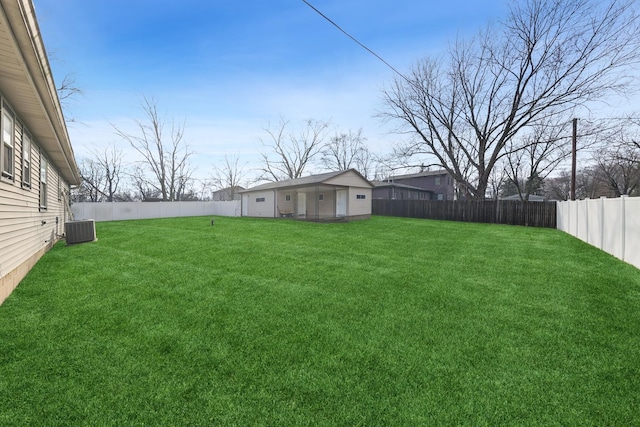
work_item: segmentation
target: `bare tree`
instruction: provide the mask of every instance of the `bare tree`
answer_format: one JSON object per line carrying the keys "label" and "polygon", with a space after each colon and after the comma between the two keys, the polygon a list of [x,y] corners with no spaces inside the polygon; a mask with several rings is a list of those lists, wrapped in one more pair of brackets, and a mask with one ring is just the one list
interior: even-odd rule
{"label": "bare tree", "polygon": [[297,132],[288,130],[289,121],[281,119],[278,125],[274,127],[268,126],[264,129],[269,136],[267,140],[259,139],[263,146],[271,150],[267,153],[262,152],[263,165],[261,169],[261,178],[270,181],[278,181],[284,179],[292,179],[301,177],[308,165],[320,152],[324,146],[324,141],[329,123],[310,119],[305,121],[301,129]]}
{"label": "bare tree", "polygon": [[74,74],[67,74],[63,79],[59,86],[56,89],[59,101],[64,111],[64,115],[66,123],[73,123],[77,120],[69,113],[71,101],[78,96],[83,94],[83,90],[78,86]]}
{"label": "bare tree", "polygon": [[224,160],[220,166],[214,166],[213,173],[211,179],[213,186],[219,190],[224,190],[222,200],[234,200],[238,191],[241,189],[241,183],[243,182],[245,174],[244,165],[239,164],[239,156],[230,156],[225,153]]}
{"label": "bare tree", "polygon": [[104,172],[97,162],[93,159],[87,158],[82,158],[78,164],[82,181],[79,187],[73,190],[73,200],[76,202],[98,202],[104,200],[104,195],[102,191],[104,187]]}
{"label": "bare tree", "polygon": [[563,115],[576,107],[615,92],[623,92],[630,86],[629,69],[640,61],[640,22],[632,9],[633,0],[611,0],[608,4],[587,0],[526,0],[511,3],[507,18],[501,25],[487,30],[469,42],[458,42],[450,48],[447,60],[426,59],[417,64],[407,77],[399,78],[383,93],[388,109],[382,115],[401,124],[400,128],[414,136],[400,151],[408,158],[427,158],[446,169],[469,195],[478,199],[485,198],[492,169],[510,151],[507,147],[511,140],[539,121],[557,114]]}
{"label": "bare tree", "polygon": [[640,152],[629,146],[619,146],[611,145],[603,147],[595,156],[595,160],[596,164],[594,168],[595,177],[612,192],[612,196],[619,197],[622,195],[636,195],[640,189]]}
{"label": "bare tree", "polygon": [[529,196],[542,190],[542,183],[556,168],[559,164],[567,159],[571,155],[570,133],[570,122],[564,121],[556,121],[563,116],[556,116],[540,120],[530,127],[528,132],[519,138],[513,138],[508,141],[505,147],[506,153],[504,158],[506,181],[512,185],[521,200],[529,200]]}
{"label": "bare tree", "polygon": [[169,133],[165,135],[165,127],[168,123],[158,114],[157,103],[153,98],[149,99],[145,97],[142,103],[142,108],[146,117],[142,120],[134,119],[138,132],[134,134],[128,133],[113,125],[115,132],[142,156],[143,160],[134,168],[133,176],[136,186],[144,198],[157,197],[164,201],[171,201],[180,200],[191,180],[194,171],[189,162],[192,153],[184,139],[184,122],[176,123],[173,119],[168,121]]}
{"label": "bare tree", "polygon": [[90,151],[92,157],[82,159],[79,166],[82,182],[80,187],[76,193],[76,200],[96,202],[101,201],[114,201],[118,200],[118,195],[119,185],[125,174],[122,165],[123,156],[122,151],[113,147],[101,150],[95,149]]}
{"label": "bare tree", "polygon": [[122,166],[123,156],[122,150],[118,149],[114,146],[109,148],[105,148],[101,151],[93,150],[94,160],[103,172],[104,178],[104,186],[102,192],[108,202],[114,201],[118,191],[120,183],[124,175],[124,171]]}
{"label": "bare tree", "polygon": [[[576,199],[596,198],[607,194],[606,190],[597,178],[593,167],[583,168],[578,170],[576,176]],[[571,194],[571,174],[568,170],[563,170],[556,176],[547,178],[544,183],[544,197],[551,200],[570,200]]]}
{"label": "bare tree", "polygon": [[362,135],[362,128],[355,132],[351,130],[347,132],[335,133],[321,151],[321,162],[326,169],[333,171],[340,171],[349,169],[356,166],[356,164],[363,151],[368,150],[365,144],[366,140]]}

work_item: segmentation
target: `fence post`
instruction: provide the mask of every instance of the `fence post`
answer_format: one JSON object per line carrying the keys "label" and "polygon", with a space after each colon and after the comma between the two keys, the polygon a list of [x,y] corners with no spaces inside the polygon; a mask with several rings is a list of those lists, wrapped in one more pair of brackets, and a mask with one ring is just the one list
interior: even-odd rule
{"label": "fence post", "polygon": [[604,246],[604,239],[605,223],[604,218],[605,210],[605,201],[606,197],[601,195],[600,200],[600,219],[601,217],[600,224],[600,242],[599,249],[603,250]]}
{"label": "fence post", "polygon": [[626,235],[626,199],[629,195],[623,195],[620,197],[621,201],[621,209],[622,215],[621,226],[622,230],[621,245],[622,245],[621,252],[621,259],[626,262],[626,256],[625,251],[626,243],[625,239]]}

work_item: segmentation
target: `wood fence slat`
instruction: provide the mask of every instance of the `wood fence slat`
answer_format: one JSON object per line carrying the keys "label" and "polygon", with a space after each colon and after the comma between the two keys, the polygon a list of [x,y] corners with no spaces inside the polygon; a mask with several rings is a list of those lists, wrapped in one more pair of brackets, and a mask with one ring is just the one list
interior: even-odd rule
{"label": "wood fence slat", "polygon": [[421,200],[394,200],[372,199],[372,211],[373,215],[408,217],[415,218],[503,224],[553,228],[556,228],[556,202],[528,202],[505,200],[469,201],[443,201]]}

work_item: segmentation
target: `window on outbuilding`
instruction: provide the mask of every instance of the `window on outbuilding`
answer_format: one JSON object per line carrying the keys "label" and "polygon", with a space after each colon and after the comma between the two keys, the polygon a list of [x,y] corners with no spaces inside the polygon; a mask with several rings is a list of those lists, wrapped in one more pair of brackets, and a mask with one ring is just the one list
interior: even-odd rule
{"label": "window on outbuilding", "polygon": [[359,199],[366,199],[366,195],[362,194],[357,194],[356,198]]}
{"label": "window on outbuilding", "polygon": [[265,202],[265,198],[263,197],[258,197],[260,198],[256,198],[256,202]]}
{"label": "window on outbuilding", "polygon": [[291,196],[290,194],[286,194],[285,196],[285,200],[286,202],[290,202],[291,200]]}
{"label": "window on outbuilding", "polygon": [[323,193],[319,193],[318,195],[318,199],[319,201],[323,201],[324,199],[324,195]]}

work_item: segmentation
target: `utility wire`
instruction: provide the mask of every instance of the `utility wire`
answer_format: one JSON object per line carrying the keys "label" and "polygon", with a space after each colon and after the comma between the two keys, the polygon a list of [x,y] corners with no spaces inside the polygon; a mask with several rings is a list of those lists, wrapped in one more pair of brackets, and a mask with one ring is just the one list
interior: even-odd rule
{"label": "utility wire", "polygon": [[301,0],[318,14],[334,26],[340,31],[364,49],[381,61],[398,75],[411,84],[411,81],[401,73],[389,63],[376,53],[359,41],[354,37],[342,28],[336,23],[320,11],[306,0]]}

